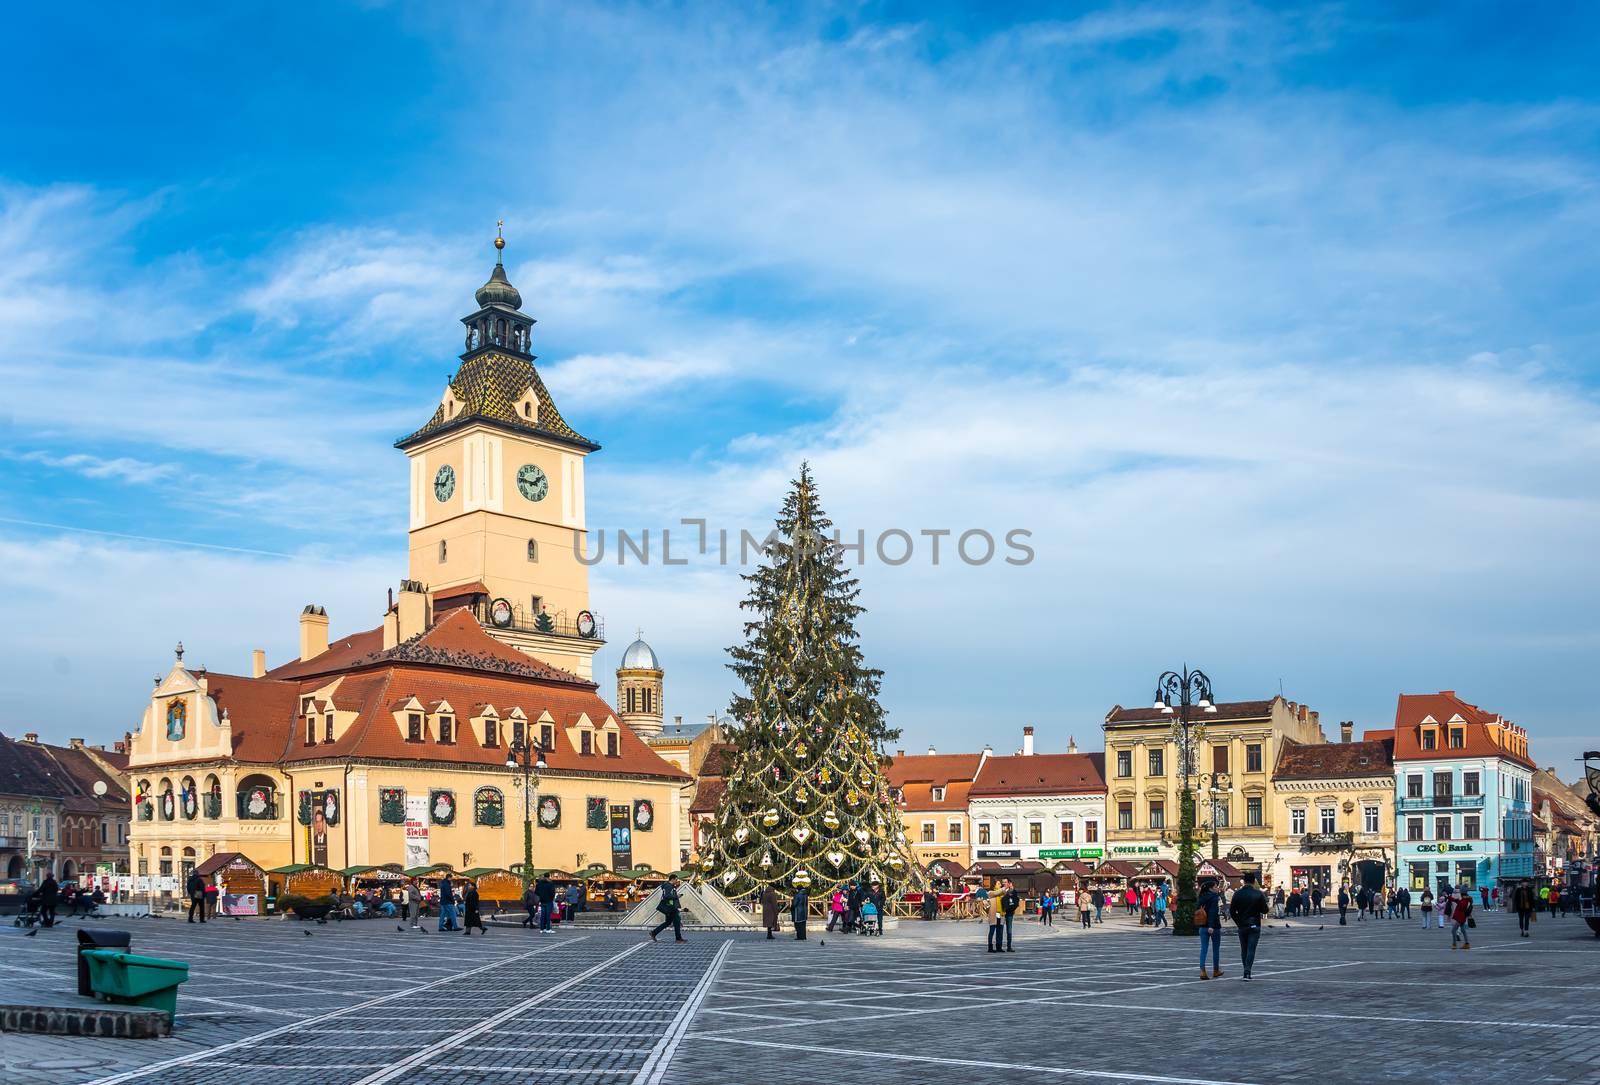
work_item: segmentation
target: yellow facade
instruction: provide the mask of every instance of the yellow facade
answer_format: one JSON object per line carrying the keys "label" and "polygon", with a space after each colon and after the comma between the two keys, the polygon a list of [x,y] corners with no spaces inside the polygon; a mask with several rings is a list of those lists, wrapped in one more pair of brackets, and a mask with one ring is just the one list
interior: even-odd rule
{"label": "yellow facade", "polygon": [[[1317,713],[1279,696],[1269,701],[1218,703],[1216,714],[1193,710],[1194,761],[1190,780],[1196,795],[1196,837],[1202,855],[1209,855],[1214,826],[1218,855],[1241,868],[1270,874],[1276,842],[1272,774],[1284,739],[1310,744],[1325,741]],[[1124,709],[1117,707],[1105,720],[1107,860],[1177,859],[1183,779],[1179,742],[1170,716],[1151,709]],[[1220,783],[1213,812],[1211,784]]]}
{"label": "yellow facade", "polygon": [[[597,694],[590,675],[604,631],[590,615],[584,548],[584,456],[598,447],[571,429],[551,402],[529,354],[532,321],[498,263],[467,323],[467,352],[428,423],[398,444],[410,461],[408,576],[378,628],[330,639],[328,615],[315,605],[300,613],[300,657],[269,671],[260,652],[245,675],[211,674],[177,660],[152,692],[130,746],[132,870],[180,891],[190,868],[221,852],[240,852],[264,868],[319,861],[333,867],[415,863],[423,829],[428,862],[461,869],[519,865],[524,854],[525,777],[505,762],[521,744],[545,762],[531,796],[535,867],[646,866],[665,872],[680,867],[690,776],[656,754]],[[661,671],[650,673],[651,711],[637,713],[641,732],[660,732]],[[395,800],[401,792],[419,819],[400,825]]]}

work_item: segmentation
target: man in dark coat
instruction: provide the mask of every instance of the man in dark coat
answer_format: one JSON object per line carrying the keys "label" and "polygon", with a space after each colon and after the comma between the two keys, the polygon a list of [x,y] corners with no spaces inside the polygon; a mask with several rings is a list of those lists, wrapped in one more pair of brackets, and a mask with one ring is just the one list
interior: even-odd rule
{"label": "man in dark coat", "polygon": [[763,925],[767,933],[767,940],[774,940],[775,932],[779,926],[778,916],[779,908],[779,901],[776,889],[769,884],[761,893],[760,898]]}
{"label": "man in dark coat", "polygon": [[556,889],[553,882],[546,876],[539,876],[535,886],[535,891],[539,904],[539,930],[543,933],[551,932],[551,919],[555,905]]}
{"label": "man in dark coat", "polygon": [[53,874],[47,873],[36,892],[35,901],[42,927],[51,927],[55,924],[57,906],[61,887]]}
{"label": "man in dark coat", "polygon": [[876,933],[883,934],[884,916],[886,905],[886,895],[880,882],[874,881],[868,898],[874,906],[876,911]]}
{"label": "man in dark coat", "polygon": [[522,896],[522,902],[528,917],[522,922],[523,926],[532,928],[537,921],[541,910],[541,905],[535,884],[529,884],[525,886]]}
{"label": "man in dark coat", "polygon": [[806,927],[808,912],[808,890],[803,887],[797,887],[791,907],[791,917],[796,933],[796,940],[806,940]]}
{"label": "man in dark coat", "polygon": [[1265,894],[1255,886],[1256,873],[1252,871],[1245,871],[1242,876],[1244,884],[1234,893],[1230,906],[1230,915],[1237,926],[1240,941],[1244,980],[1251,980],[1253,963],[1261,931],[1261,920],[1268,912],[1268,903]]}
{"label": "man in dark coat", "polygon": [[186,894],[190,902],[188,917],[188,922],[193,923],[198,912],[201,924],[206,923],[205,900],[205,882],[203,877],[196,872],[191,871],[186,882]]}
{"label": "man in dark coat", "polygon": [[1537,909],[1538,901],[1531,883],[1525,879],[1513,891],[1511,899],[1512,909],[1518,917],[1519,931],[1520,937],[1530,937],[1530,920]]}
{"label": "man in dark coat", "polygon": [[463,894],[464,914],[463,928],[466,936],[470,937],[472,931],[475,927],[486,935],[487,929],[481,918],[481,904],[479,892],[474,881],[467,880]]}
{"label": "man in dark coat", "polygon": [[680,879],[673,873],[661,890],[661,896],[656,909],[663,914],[664,918],[660,924],[650,931],[650,940],[655,941],[658,935],[670,925],[673,929],[676,942],[684,942],[681,926],[681,902],[679,893]]}
{"label": "man in dark coat", "polygon": [[440,905],[439,931],[454,931],[459,929],[456,924],[456,897],[453,883],[449,876],[445,875],[440,879],[438,896]]}
{"label": "man in dark coat", "polygon": [[1020,894],[1010,879],[1005,879],[1003,883],[1004,890],[1000,900],[1000,905],[1004,920],[1005,952],[1014,952],[1012,945],[1012,937],[1014,917],[1021,904]]}
{"label": "man in dark coat", "polygon": [[855,931],[860,914],[863,889],[856,881],[852,881],[846,892],[847,911],[844,932],[850,933]]}

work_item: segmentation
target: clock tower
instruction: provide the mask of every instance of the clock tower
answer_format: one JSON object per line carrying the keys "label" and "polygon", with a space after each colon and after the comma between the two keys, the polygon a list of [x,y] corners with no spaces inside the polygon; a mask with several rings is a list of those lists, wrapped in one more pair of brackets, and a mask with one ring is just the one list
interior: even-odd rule
{"label": "clock tower", "polygon": [[603,627],[589,610],[587,567],[578,559],[586,550],[584,458],[599,447],[572,429],[557,409],[532,362],[531,335],[534,319],[521,311],[522,297],[506,276],[501,256],[506,241],[496,236],[497,260],[488,282],[476,292],[477,310],[464,318],[466,349],[429,422],[396,444],[410,460],[409,577],[431,595],[434,612],[466,605],[492,635],[546,662],[591,678],[593,655],[603,643]]}

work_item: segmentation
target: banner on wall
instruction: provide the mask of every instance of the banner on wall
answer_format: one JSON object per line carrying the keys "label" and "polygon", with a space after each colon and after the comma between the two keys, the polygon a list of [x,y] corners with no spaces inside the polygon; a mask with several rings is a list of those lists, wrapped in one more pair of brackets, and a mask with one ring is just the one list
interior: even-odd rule
{"label": "banner on wall", "polygon": [[631,811],[628,805],[611,805],[609,812],[612,852],[612,870],[620,870],[632,869],[631,839]]}
{"label": "banner on wall", "polygon": [[223,893],[219,905],[222,914],[232,916],[254,916],[259,915],[259,899],[256,893]]}
{"label": "banner on wall", "polygon": [[151,889],[151,878],[147,875],[138,875],[135,880],[135,888],[138,893],[148,893]]}
{"label": "banner on wall", "polygon": [[307,831],[307,852],[313,864],[328,866],[329,826],[338,822],[339,794],[337,789],[309,792],[311,810]]}
{"label": "banner on wall", "polygon": [[404,826],[405,836],[405,868],[410,869],[430,865],[429,823],[428,816],[428,800],[426,796],[414,796],[408,795],[406,799],[406,809]]}

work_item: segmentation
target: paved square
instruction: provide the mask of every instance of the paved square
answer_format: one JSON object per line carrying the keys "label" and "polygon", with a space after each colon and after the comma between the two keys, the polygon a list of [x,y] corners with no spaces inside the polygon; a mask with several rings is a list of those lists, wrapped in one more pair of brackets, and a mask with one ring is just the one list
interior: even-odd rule
{"label": "paved square", "polygon": [[[1401,920],[1277,922],[1264,934],[1253,983],[1238,980],[1236,940],[1224,941],[1224,979],[1199,981],[1195,942],[1140,929],[1120,916],[1093,930],[1018,924],[1016,954],[988,955],[980,923],[910,922],[880,940],[813,933],[808,942],[702,933],[685,945],[649,944],[640,934],[580,929],[547,936],[501,927],[487,937],[401,932],[381,921],[314,926],[274,921],[215,922],[202,928],[168,920],[133,921],[134,951],[191,961],[175,1036],[154,1042],[0,1035],[4,1080],[47,1085],[286,1080],[345,1085],[394,1081],[703,1083],[797,1081],[918,1083],[996,1074],[1110,1082],[1225,1083],[1438,1081],[1600,1082],[1600,1012],[1593,989],[1600,944],[1578,919],[1545,920],[1523,941],[1508,916],[1482,915],[1472,951],[1450,952],[1448,932]],[[9,984],[70,990],[74,939],[71,926],[31,938],[0,928],[0,972]]]}

